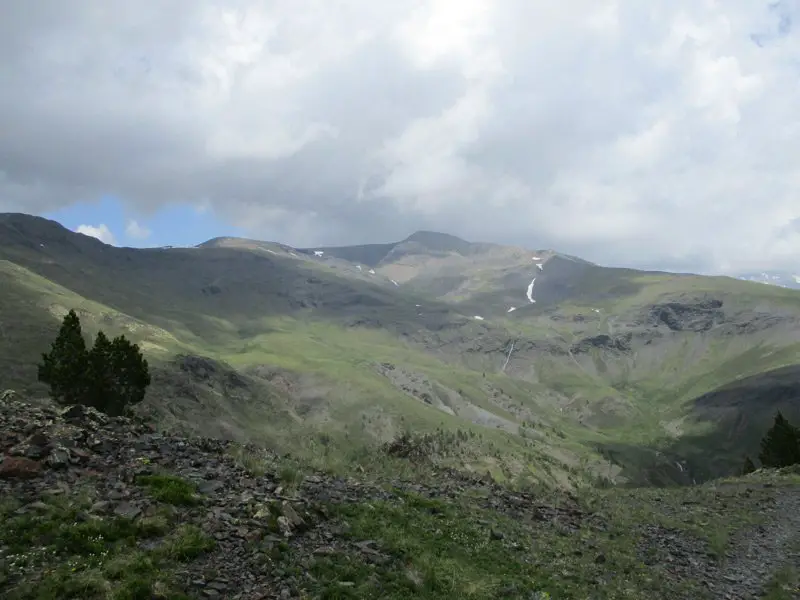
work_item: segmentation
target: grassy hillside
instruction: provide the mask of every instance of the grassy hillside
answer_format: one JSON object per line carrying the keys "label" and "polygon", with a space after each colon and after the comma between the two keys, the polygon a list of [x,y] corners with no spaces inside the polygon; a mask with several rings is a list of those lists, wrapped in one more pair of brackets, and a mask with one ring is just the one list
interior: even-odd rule
{"label": "grassy hillside", "polygon": [[[492,472],[495,476],[566,482],[578,473],[626,482],[683,482],[729,472],[745,452],[752,454],[776,406],[800,420],[800,410],[791,398],[799,384],[791,367],[800,363],[800,292],[736,280],[605,268],[552,252],[533,252],[422,232],[401,243],[314,251],[249,240],[221,239],[193,248],[137,250],[111,247],[45,220],[20,215],[0,215],[0,388],[42,390],[35,386],[35,364],[68,308],[77,308],[87,331],[124,332],[143,346],[158,375],[146,404],[172,426],[266,443],[343,465],[366,445],[385,441],[405,430],[461,432],[466,436],[444,460],[460,467]],[[715,390],[775,369],[788,369],[779,384],[767,377],[755,393],[745,386],[733,402],[707,399]],[[778,387],[785,391],[780,402],[767,401]],[[534,276],[533,303],[527,297],[527,287]]]}

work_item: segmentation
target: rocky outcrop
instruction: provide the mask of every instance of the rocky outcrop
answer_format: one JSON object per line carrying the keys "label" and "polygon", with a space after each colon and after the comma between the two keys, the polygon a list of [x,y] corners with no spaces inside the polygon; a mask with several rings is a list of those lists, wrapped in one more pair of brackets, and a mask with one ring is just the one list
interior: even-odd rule
{"label": "rocky outcrop", "polygon": [[712,298],[691,302],[669,302],[653,305],[649,311],[649,323],[658,327],[664,325],[673,331],[692,331],[697,332],[706,331],[724,320],[725,315],[722,309],[723,301]]}
{"label": "rocky outcrop", "polygon": [[613,335],[601,334],[596,336],[584,338],[570,348],[573,353],[586,353],[593,349],[597,349],[627,353],[631,351],[631,342],[633,335],[630,333],[619,335]]}
{"label": "rocky outcrop", "polygon": [[[197,489],[198,504],[174,508],[177,523],[194,525],[214,540],[214,548],[184,567],[180,585],[192,598],[294,598],[297,582],[289,576],[265,572],[264,565],[271,547],[290,542],[296,551],[310,556],[319,548],[332,546],[323,505],[328,502],[351,502],[388,497],[387,492],[341,479],[307,476],[298,495],[286,492],[275,471],[255,478],[233,458],[234,443],[206,438],[189,439],[161,434],[144,422],[121,417],[110,418],[90,408],[75,406],[65,410],[36,406],[8,398],[0,404],[1,455],[0,470],[0,498],[13,498],[25,506],[34,507],[50,492],[72,495],[89,494],[92,513],[97,519],[107,515],[138,520],[150,517],[157,508],[152,497],[137,482],[138,478],[166,471]],[[24,571],[8,581],[0,581],[0,597],[23,581],[30,583],[43,574],[37,571]],[[5,553],[0,539],[0,563]],[[251,550],[256,541],[260,550]],[[262,450],[249,450],[267,456]]]}

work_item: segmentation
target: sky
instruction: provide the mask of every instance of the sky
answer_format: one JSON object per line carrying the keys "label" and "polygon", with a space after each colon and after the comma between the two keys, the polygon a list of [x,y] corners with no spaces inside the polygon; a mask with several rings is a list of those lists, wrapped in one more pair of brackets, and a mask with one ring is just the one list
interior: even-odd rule
{"label": "sky", "polygon": [[155,210],[142,217],[118,198],[108,196],[94,202],[77,202],[40,215],[55,220],[71,230],[95,237],[108,244],[129,247],[182,246],[194,246],[215,237],[226,236],[246,236],[246,230],[228,224],[219,218],[211,208],[205,205],[179,204],[169,204]]}
{"label": "sky", "polygon": [[442,231],[469,239],[559,250],[604,264],[723,273],[800,267],[800,36],[800,0],[381,0],[165,0],[139,3],[116,0],[31,0],[3,4],[0,22],[0,210],[46,215],[120,245],[184,245],[219,235],[242,235],[303,246],[395,241],[421,229]]}

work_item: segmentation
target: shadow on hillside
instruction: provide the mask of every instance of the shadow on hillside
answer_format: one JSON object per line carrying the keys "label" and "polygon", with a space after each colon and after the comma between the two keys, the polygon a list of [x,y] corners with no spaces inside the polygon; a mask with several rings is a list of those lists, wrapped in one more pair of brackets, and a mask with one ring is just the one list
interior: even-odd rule
{"label": "shadow on hillside", "polygon": [[777,411],[781,411],[790,422],[800,425],[800,364],[784,367],[729,383],[692,400],[691,420],[708,428],[705,434],[687,435],[654,448],[623,444],[597,444],[597,449],[623,469],[622,474],[634,485],[682,485],[702,482],[714,478],[736,474],[743,464],[744,456],[748,455],[755,460],[759,452],[760,440],[771,425]]}

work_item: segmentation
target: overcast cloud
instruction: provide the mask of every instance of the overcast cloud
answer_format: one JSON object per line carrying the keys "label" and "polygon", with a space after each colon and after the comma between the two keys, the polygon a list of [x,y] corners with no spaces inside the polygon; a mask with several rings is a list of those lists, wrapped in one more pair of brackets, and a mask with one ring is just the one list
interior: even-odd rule
{"label": "overcast cloud", "polygon": [[143,215],[169,202],[203,203],[253,236],[304,245],[394,240],[424,227],[473,239],[561,249],[604,263],[698,270],[800,269],[800,39],[793,25],[800,13],[799,0],[615,0],[162,0],[155,2],[28,0],[0,6],[0,210],[46,211],[106,194],[117,195]]}

